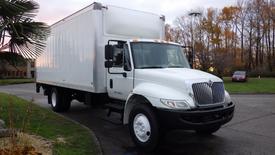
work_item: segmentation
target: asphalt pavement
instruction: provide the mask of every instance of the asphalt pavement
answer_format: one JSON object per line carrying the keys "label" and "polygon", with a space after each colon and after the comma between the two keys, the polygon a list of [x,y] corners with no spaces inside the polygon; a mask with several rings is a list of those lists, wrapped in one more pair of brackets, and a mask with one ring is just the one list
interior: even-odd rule
{"label": "asphalt pavement", "polygon": [[[252,95],[232,95],[232,99],[236,105],[235,115],[232,121],[224,126],[212,136],[199,136],[193,132],[181,131],[175,131],[168,133],[160,143],[160,145],[155,152],[150,154],[161,155],[171,154],[186,155],[240,155],[275,155],[275,95],[270,94],[262,95],[250,94]],[[130,138],[127,126],[123,126],[120,121],[120,116],[116,114],[111,115],[111,117],[107,118],[107,111],[102,109],[95,109],[73,100],[70,111],[61,114],[84,125],[91,129],[94,132],[100,143],[104,154],[107,155],[143,155],[144,153],[135,147]],[[0,92],[10,93],[28,100],[34,99],[34,102],[40,106],[46,108],[51,108],[47,103],[47,98],[41,94],[35,94],[35,84],[20,84],[18,85],[0,86]]]}

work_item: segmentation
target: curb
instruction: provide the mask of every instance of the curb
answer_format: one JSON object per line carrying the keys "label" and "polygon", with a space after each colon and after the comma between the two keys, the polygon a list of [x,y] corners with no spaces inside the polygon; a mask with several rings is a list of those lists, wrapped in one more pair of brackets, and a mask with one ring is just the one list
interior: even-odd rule
{"label": "curb", "polygon": [[103,155],[103,150],[98,139],[92,130],[84,125],[74,120],[70,119],[66,117],[61,114],[54,112],[54,113],[63,118],[76,124],[79,125],[85,129],[89,131],[92,137],[93,138],[96,145],[99,149],[98,152],[99,150],[99,155]]}

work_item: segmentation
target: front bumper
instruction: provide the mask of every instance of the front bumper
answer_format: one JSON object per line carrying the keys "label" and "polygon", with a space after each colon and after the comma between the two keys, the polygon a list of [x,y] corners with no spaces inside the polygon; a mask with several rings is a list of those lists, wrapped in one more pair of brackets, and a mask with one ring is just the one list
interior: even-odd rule
{"label": "front bumper", "polygon": [[233,117],[235,105],[232,103],[228,105],[230,106],[225,107],[221,107],[213,109],[208,109],[186,110],[178,110],[160,109],[156,109],[159,120],[161,127],[168,129],[180,129],[193,130],[220,126],[230,121]]}

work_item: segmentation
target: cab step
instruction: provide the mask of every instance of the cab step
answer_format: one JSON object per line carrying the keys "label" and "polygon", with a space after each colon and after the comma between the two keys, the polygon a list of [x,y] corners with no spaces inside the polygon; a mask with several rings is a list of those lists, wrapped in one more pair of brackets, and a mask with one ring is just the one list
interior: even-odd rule
{"label": "cab step", "polygon": [[124,110],[124,104],[118,103],[109,103],[104,106],[108,109],[108,111],[107,116],[110,117],[112,112],[119,113],[121,116],[121,121],[123,120]]}

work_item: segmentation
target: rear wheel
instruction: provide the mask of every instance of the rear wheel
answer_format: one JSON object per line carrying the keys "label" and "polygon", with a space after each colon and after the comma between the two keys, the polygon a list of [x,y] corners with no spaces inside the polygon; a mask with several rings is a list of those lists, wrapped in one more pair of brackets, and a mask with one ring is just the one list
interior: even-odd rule
{"label": "rear wheel", "polygon": [[67,95],[66,91],[63,91],[62,93],[61,89],[53,88],[50,95],[49,96],[49,102],[51,105],[53,111],[58,112],[64,112],[69,110],[70,106],[71,99],[69,95]]}
{"label": "rear wheel", "polygon": [[213,127],[202,129],[200,129],[196,130],[197,134],[202,135],[210,135],[219,130],[220,128],[220,126],[215,126],[217,127]]}
{"label": "rear wheel", "polygon": [[131,136],[137,147],[138,147],[146,151],[153,151],[156,147],[158,143],[159,135],[159,126],[155,115],[151,107],[141,104],[137,104],[132,110],[130,114],[129,121],[129,128]]}

